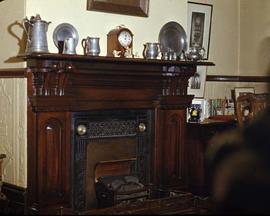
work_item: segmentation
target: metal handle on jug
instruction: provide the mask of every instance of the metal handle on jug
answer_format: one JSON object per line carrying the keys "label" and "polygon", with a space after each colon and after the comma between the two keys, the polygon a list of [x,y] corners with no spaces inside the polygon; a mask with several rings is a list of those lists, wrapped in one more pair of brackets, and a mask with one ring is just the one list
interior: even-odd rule
{"label": "metal handle on jug", "polygon": [[[32,24],[28,18],[24,18],[22,22],[22,25],[26,34],[28,39],[30,38],[29,27],[33,25]],[[26,25],[28,25],[28,29],[27,26]]]}
{"label": "metal handle on jug", "polygon": [[46,24],[45,30],[47,33],[48,29],[49,24],[51,24],[51,22],[46,22],[47,26]]}

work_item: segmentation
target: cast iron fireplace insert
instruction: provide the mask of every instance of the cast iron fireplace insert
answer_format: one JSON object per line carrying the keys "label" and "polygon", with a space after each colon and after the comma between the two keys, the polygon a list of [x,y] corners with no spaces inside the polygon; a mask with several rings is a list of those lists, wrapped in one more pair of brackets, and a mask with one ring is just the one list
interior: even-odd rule
{"label": "cast iron fireplace insert", "polygon": [[[96,208],[98,204],[95,185],[99,177],[107,177],[104,175],[116,176],[120,174],[136,176],[144,185],[151,185],[151,148],[153,140],[153,131],[154,119],[152,110],[135,110],[103,110],[83,112],[75,112],[72,116],[72,134],[73,138],[72,145],[72,204],[74,209],[87,209]],[[127,161],[131,161],[127,167]],[[122,165],[118,164],[123,161]]]}

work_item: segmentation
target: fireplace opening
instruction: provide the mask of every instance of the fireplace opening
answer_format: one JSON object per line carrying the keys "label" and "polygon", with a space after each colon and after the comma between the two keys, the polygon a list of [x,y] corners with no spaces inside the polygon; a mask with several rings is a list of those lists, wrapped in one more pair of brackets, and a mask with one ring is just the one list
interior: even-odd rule
{"label": "fireplace opening", "polygon": [[132,158],[128,159],[118,160],[102,161],[98,162],[95,168],[95,183],[97,183],[100,179],[101,178],[105,176],[109,176],[134,175],[135,166],[137,158]]}
{"label": "fireplace opening", "polygon": [[149,196],[149,189],[148,185],[151,185],[151,178],[150,174],[151,160],[152,132],[153,118],[152,111],[148,110],[105,110],[101,111],[93,111],[85,113],[74,113],[73,116],[73,180],[73,207],[76,209],[82,209],[101,208],[114,205],[119,203],[147,199]]}
{"label": "fireplace opening", "polygon": [[107,161],[101,162],[97,165],[95,175],[95,182],[96,196],[98,203],[99,208],[109,207],[117,204],[130,203],[138,200],[142,201],[149,198],[150,193],[149,188],[144,185],[140,180],[135,170],[136,158],[130,158],[132,159],[121,160]]}

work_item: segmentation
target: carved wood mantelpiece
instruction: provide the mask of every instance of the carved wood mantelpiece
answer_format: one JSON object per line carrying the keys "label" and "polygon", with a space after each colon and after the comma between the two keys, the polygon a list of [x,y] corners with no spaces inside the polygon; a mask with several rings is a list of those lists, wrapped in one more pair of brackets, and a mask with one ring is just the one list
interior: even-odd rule
{"label": "carved wood mantelpiece", "polygon": [[174,61],[97,57],[74,55],[47,54],[34,54],[27,56],[23,56],[27,63],[28,97],[28,129],[27,133],[28,139],[28,189],[27,202],[28,210],[33,211],[52,206],[61,206],[72,208],[72,169],[73,163],[72,148],[72,133],[74,129],[72,123],[72,116],[74,112],[80,112],[100,110],[108,110],[135,109],[150,110],[153,114],[153,143],[151,143],[151,169],[150,177],[151,183],[160,188],[186,188],[188,178],[186,170],[186,155],[185,136],[186,108],[192,101],[194,95],[187,95],[188,80],[195,73],[197,65],[213,66],[211,62]]}
{"label": "carved wood mantelpiece", "polygon": [[[40,105],[39,108],[43,109],[42,102],[46,107],[48,96],[52,101],[56,95],[55,102],[67,110],[79,109],[83,109],[85,102],[94,104],[98,106],[100,101],[112,104],[131,100],[136,103],[144,101],[145,103],[154,101],[157,95],[162,97],[171,96],[182,96],[187,95],[188,78],[193,75],[196,69],[196,64],[189,61],[169,61],[153,60],[100,57],[75,56],[48,54],[35,54],[37,55],[26,56],[28,69],[32,74],[32,80],[33,90],[32,95],[33,105],[39,101]],[[200,65],[212,65],[211,63],[201,62]]]}

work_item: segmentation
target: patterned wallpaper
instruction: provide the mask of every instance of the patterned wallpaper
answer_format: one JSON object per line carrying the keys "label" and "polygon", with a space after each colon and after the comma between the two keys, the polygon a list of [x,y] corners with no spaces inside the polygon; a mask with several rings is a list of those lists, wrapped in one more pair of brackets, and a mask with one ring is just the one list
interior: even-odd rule
{"label": "patterned wallpaper", "polygon": [[7,158],[4,159],[3,168],[3,181],[12,184],[22,187],[26,188],[27,182],[27,164],[26,127],[27,115],[26,113],[27,109],[26,102],[27,104],[26,95],[26,79],[21,78],[13,79],[6,79],[2,78],[4,79],[0,79],[0,152],[6,154]]}

